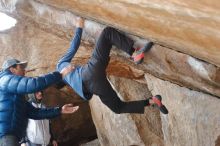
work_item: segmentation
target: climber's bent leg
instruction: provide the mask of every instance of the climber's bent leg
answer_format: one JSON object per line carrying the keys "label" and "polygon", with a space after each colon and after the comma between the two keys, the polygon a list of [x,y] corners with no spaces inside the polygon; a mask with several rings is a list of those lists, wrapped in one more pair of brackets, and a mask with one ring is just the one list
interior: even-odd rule
{"label": "climber's bent leg", "polygon": [[122,33],[111,27],[106,27],[102,32],[97,42],[91,58],[89,62],[91,61],[92,63],[96,61],[93,60],[95,60],[99,62],[103,65],[104,69],[107,67],[109,60],[109,55],[113,44],[114,45],[117,47],[117,48],[122,50],[130,55],[132,55],[134,51],[133,47],[134,41]]}

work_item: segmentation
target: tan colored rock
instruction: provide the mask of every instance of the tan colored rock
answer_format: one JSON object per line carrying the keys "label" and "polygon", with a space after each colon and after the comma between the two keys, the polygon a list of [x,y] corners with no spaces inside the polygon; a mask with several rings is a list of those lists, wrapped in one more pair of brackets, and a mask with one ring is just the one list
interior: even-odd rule
{"label": "tan colored rock", "polygon": [[[159,114],[159,111],[151,108],[146,108],[145,114],[116,114],[114,113],[100,101],[99,97],[94,96],[90,102],[90,104],[93,120],[96,126],[98,136],[101,146],[114,146],[118,145],[123,146],[133,145],[144,146],[144,145],[151,146],[163,146],[163,138],[162,140],[163,135],[161,130],[161,126]],[[120,95],[121,99],[126,101],[133,100],[141,100],[151,96],[151,95],[146,85],[128,79],[120,78],[115,77],[111,76],[110,80]]]}
{"label": "tan colored rock", "polygon": [[96,140],[94,140],[90,142],[83,144],[79,145],[82,146],[100,146],[99,141],[97,138]]}
{"label": "tan colored rock", "polygon": [[167,107],[169,111],[169,115],[167,116],[161,115],[164,138],[165,145],[170,146],[170,145],[187,146],[215,146],[215,141],[216,143],[220,133],[220,100],[207,94],[195,91],[190,90],[184,87],[179,86],[166,81],[161,80],[150,75],[146,73],[145,77],[148,85],[149,90],[154,94],[161,94],[163,97],[163,102]]}
{"label": "tan colored rock", "polygon": [[186,86],[187,87],[198,91],[202,91],[220,97],[220,73],[219,75],[220,69],[213,65],[190,56],[158,45],[154,45],[152,49],[148,52],[145,55],[144,63],[140,64],[141,65],[136,65],[127,59],[124,54],[119,51],[112,53],[117,56],[112,56],[112,60],[107,71],[111,74],[122,77],[137,79],[141,82],[143,76],[146,72],[150,73],[159,78],[173,82],[182,86]]}
{"label": "tan colored rock", "polygon": [[[58,60],[69,46],[70,39],[73,35],[73,26],[76,16],[72,12],[81,14],[86,17],[97,21],[87,20],[83,36],[84,40],[72,63],[81,64],[86,63],[90,56],[95,42],[104,26],[98,23],[102,22],[105,24],[114,26],[132,34],[137,34],[145,38],[150,38],[161,44],[169,47],[163,47],[159,45],[155,45],[151,51],[147,53],[143,64],[138,66],[128,60],[127,56],[119,51],[114,50],[112,53],[111,62],[107,70],[109,74],[118,77],[110,77],[111,82],[117,90],[123,100],[134,100],[143,99],[159,93],[163,95],[165,103],[168,107],[171,114],[167,117],[160,115],[157,110],[150,108],[146,108],[146,114],[142,115],[136,114],[128,114],[116,115],[103,105],[97,97],[94,97],[90,103],[93,119],[97,129],[99,140],[102,145],[147,145],[158,146],[162,145],[199,146],[213,145],[217,146],[219,143],[219,101],[220,93],[219,56],[219,12],[218,8],[219,4],[218,0],[209,1],[201,0],[203,1],[194,0],[190,1],[169,0],[165,2],[160,0],[152,1],[133,1],[129,0],[123,1],[118,0],[114,1],[107,0],[101,1],[91,0],[89,5],[87,0],[83,1],[39,0],[18,0],[8,1],[0,0],[0,9],[9,13],[18,19],[18,24],[13,28],[0,34],[0,46],[1,50],[0,65],[6,57],[12,56],[29,61],[29,69],[37,69],[30,73],[30,77],[46,73],[54,70]],[[82,110],[77,113],[70,119],[64,116],[54,122],[56,123],[55,129],[60,136],[59,140],[67,146],[69,142],[73,143],[83,135],[84,130],[92,129],[92,126],[86,122],[91,121],[87,104],[85,103],[69,89],[67,87],[61,92],[51,89],[48,90],[48,103],[54,105],[57,103],[72,102],[76,104],[80,104]],[[217,98],[206,94],[190,90],[157,78],[170,81],[186,87],[218,96]],[[147,82],[142,77],[148,72],[159,78],[153,77],[149,75],[146,76]],[[131,36],[138,41],[147,42],[138,37]],[[195,58],[200,58],[209,62],[202,61]],[[136,23],[143,19],[142,23]],[[149,92],[148,87],[153,92]],[[185,54],[191,54],[191,56]]]}
{"label": "tan colored rock", "polygon": [[39,0],[43,3],[51,5],[63,10],[67,10],[84,16],[88,18],[97,20],[124,30],[131,33],[136,34],[145,38],[150,38],[157,41],[159,43],[169,47],[215,64],[215,65],[220,66],[220,60],[219,58],[220,50],[218,46],[220,45],[219,41],[220,35],[219,36],[220,20],[219,16],[220,12],[218,8],[220,4],[219,0],[205,1],[200,1],[196,0],[188,2],[189,1],[173,0],[164,1],[160,0],[152,1],[135,0],[137,1],[125,0],[91,0],[66,1],[54,0]]}
{"label": "tan colored rock", "polygon": [[156,44],[147,54],[146,52],[144,63],[143,65],[140,65],[139,69],[141,69],[146,72],[149,72],[154,75],[165,80],[168,80],[183,86],[197,90],[201,90],[205,92],[209,93],[213,95],[220,96],[220,69],[217,67],[213,65],[195,58],[191,56],[171,50],[161,46],[157,45]]}
{"label": "tan colored rock", "polygon": [[[213,95],[220,96],[220,87],[219,80],[220,82],[219,68],[213,65],[194,58],[185,54],[177,52],[173,50],[157,45],[150,52],[146,54],[146,58],[144,64],[140,66],[136,66],[124,59],[124,54],[120,53],[120,51],[116,51],[112,53],[118,57],[113,57],[109,66],[108,71],[109,73],[114,75],[128,78],[139,79],[143,78],[145,72],[149,72],[160,78],[172,81],[182,86],[186,86],[193,89],[203,91],[209,93]],[[49,6],[39,2],[32,0],[27,3],[22,3],[17,6],[17,10],[20,15],[28,22],[44,31],[52,33],[60,37],[61,38],[66,38],[70,41],[72,34],[72,29],[76,16],[69,12],[61,10],[56,9],[56,7]],[[85,47],[80,48],[78,53],[78,57],[75,59],[77,63],[82,61],[84,64],[89,57],[93,48],[93,44],[97,39],[100,33],[104,26],[88,20],[87,19],[83,35],[83,39],[92,43],[88,44],[83,44],[86,48],[82,50],[88,50],[81,56],[81,50]],[[138,42],[143,44],[146,41],[136,37],[130,36]],[[60,50],[64,46],[68,47],[69,42],[68,41],[64,44],[60,44]],[[40,46],[40,43],[38,48],[45,48],[46,45],[49,45],[53,48],[52,44],[45,44],[45,46]],[[41,36],[40,37],[47,39],[47,37]],[[123,56],[121,59],[117,56]],[[49,62],[44,62],[47,64]]]}
{"label": "tan colored rock", "polygon": [[[151,38],[161,44],[185,53],[207,61],[219,66],[220,66],[220,61],[219,57],[220,51],[218,48],[220,35],[219,34],[219,11],[216,6],[220,5],[220,4],[217,0],[213,0],[209,2],[196,0],[188,2],[170,0],[165,2],[160,0],[154,1],[140,1],[142,0],[134,1],[128,0],[124,1],[120,0],[114,1],[107,0],[103,1],[93,0],[70,1],[50,0],[39,0],[43,3],[51,5],[64,11],[71,11],[77,14],[80,14],[88,18],[91,18],[122,29],[133,34],[136,34],[145,38]],[[2,2],[1,7],[10,11],[14,10],[14,6],[16,3],[29,5],[29,2],[31,5],[39,1],[31,0],[24,3],[20,0],[9,3],[6,2]],[[54,18],[55,13],[50,16],[50,11],[44,11],[46,6],[38,10],[36,6],[35,11],[44,16]],[[56,23],[65,24],[71,24],[71,21],[60,15],[59,19],[55,19]]]}
{"label": "tan colored rock", "polygon": [[[26,60],[29,62],[28,69],[35,69],[27,75],[29,76],[38,76],[55,70],[56,63],[69,46],[69,40],[64,39],[52,34],[37,28],[32,25],[28,25],[19,21],[17,25],[13,28],[6,32],[0,34],[0,45],[1,51],[0,62],[1,66],[4,60],[9,57],[14,57],[22,60]],[[53,127],[54,133],[58,140],[61,145],[67,146],[83,140],[96,137],[96,133],[94,125],[92,120],[88,103],[84,101],[71,90],[73,89],[64,89],[61,91],[53,88],[49,88],[45,93],[45,103],[50,106],[54,106],[61,105],[68,103],[72,103],[76,105],[80,105],[80,110],[72,115],[64,115],[61,117],[53,120]],[[85,47],[81,46],[81,51],[85,52]]]}

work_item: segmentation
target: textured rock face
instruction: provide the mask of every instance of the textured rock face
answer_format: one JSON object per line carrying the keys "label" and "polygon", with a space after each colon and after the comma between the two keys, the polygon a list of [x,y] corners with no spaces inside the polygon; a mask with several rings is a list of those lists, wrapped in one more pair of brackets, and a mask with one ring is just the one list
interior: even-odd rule
{"label": "textured rock face", "polygon": [[75,94],[71,89],[67,88],[65,88],[60,91],[55,88],[50,88],[46,90],[45,95],[45,102],[46,102],[48,106],[52,106],[63,105],[69,103],[71,103],[75,105],[79,105],[80,107],[78,111],[72,115],[63,115],[60,117],[53,120],[52,121],[52,128],[54,135],[57,139],[59,143],[59,145],[68,146],[77,145],[82,141],[86,142],[91,140],[92,139],[96,138],[96,132],[91,116],[89,107],[87,102],[82,101],[80,97]]}
{"label": "textured rock face", "polygon": [[[1,51],[0,64],[2,64],[3,60],[9,57],[14,57],[18,58],[22,60],[27,60],[29,63],[28,68],[35,70],[27,75],[32,76],[38,76],[55,70],[56,63],[58,59],[64,52],[69,46],[69,41],[47,32],[41,30],[37,28],[27,24],[18,22],[17,26],[9,31],[5,32],[0,35],[0,45]],[[86,142],[86,139],[90,140],[96,137],[96,132],[91,116],[89,107],[87,102],[83,102],[83,100],[74,93],[70,89],[66,88],[61,91],[54,88],[49,88],[45,93],[45,104],[49,106],[53,106],[62,105],[68,103],[72,103],[76,105],[80,105],[80,110],[72,115],[64,115],[59,118],[52,120],[53,124],[52,129],[53,127],[54,134],[58,141],[60,145],[66,146],[75,144],[82,140]],[[82,46],[82,51],[84,50]]]}
{"label": "textured rock face", "polygon": [[[84,64],[90,56],[95,43],[101,31],[106,26],[100,23],[114,26],[132,34],[137,34],[142,37],[154,40],[158,43],[145,55],[145,59],[143,65],[136,65],[129,60],[127,55],[116,49],[114,49],[111,55],[111,60],[107,70],[113,87],[117,90],[120,95],[121,99],[126,101],[144,99],[156,94],[162,94],[170,112],[168,116],[161,115],[156,109],[146,108],[145,114],[141,115],[135,114],[127,114],[117,115],[111,112],[106,106],[102,104],[96,95],[90,102],[91,112],[96,128],[100,144],[104,146],[129,145],[164,146],[169,146],[173,145],[184,146],[194,145],[197,146],[218,146],[220,141],[220,117],[219,102],[220,92],[219,55],[218,42],[219,34],[219,18],[218,1],[173,1],[169,0],[165,2],[160,0],[150,2],[144,1],[127,1],[94,0],[90,1],[84,0],[73,1],[49,0],[10,0],[8,1],[0,0],[0,10],[8,13],[18,19],[18,24],[13,29],[0,33],[0,45],[1,51],[0,64],[9,56],[29,61],[29,69],[36,69],[28,75],[34,76],[46,73],[55,69],[56,63],[69,46],[70,39],[73,35],[73,26],[76,16],[75,14],[79,14],[88,18],[85,25],[82,43],[73,61],[74,64]],[[68,88],[59,91],[52,88],[47,90],[47,98],[46,102],[51,105],[55,105],[70,102],[76,104],[80,104],[80,110],[71,117],[64,116],[56,120],[54,128],[60,141],[65,146],[72,145],[77,141],[86,136],[90,137],[95,135],[94,127],[92,126],[90,112],[87,103],[84,102]],[[147,40],[131,35],[129,35],[137,41],[137,45],[142,45]],[[206,61],[199,60],[195,58],[200,58]],[[153,76],[145,73],[151,73]],[[95,22],[90,19],[97,20]]]}
{"label": "textured rock face", "polygon": [[[101,145],[106,146],[114,146],[118,145],[123,146],[133,145],[144,146],[144,145],[151,146],[163,146],[163,135],[161,130],[161,126],[159,113],[157,110],[150,108],[145,109],[146,114],[115,114],[104,105],[101,102],[99,98],[96,96],[90,101],[90,105],[94,122],[96,126],[99,139]],[[126,101],[133,100],[141,100],[152,96],[148,89],[147,85],[132,81],[133,80],[120,78],[111,77],[110,79],[113,85],[117,90],[122,100]]]}
{"label": "textured rock face", "polygon": [[[133,100],[143,99],[143,97],[148,97],[152,94],[154,95],[159,94],[163,95],[163,101],[167,106],[169,110],[169,115],[167,116],[161,114],[158,118],[158,111],[154,111],[150,108],[146,108],[145,115],[132,115],[127,114],[121,115],[116,115],[110,111],[107,107],[102,104],[98,97],[94,97],[90,103],[93,119],[97,129],[97,132],[101,145],[145,145],[149,146],[158,145],[164,145],[168,146],[172,145],[185,146],[191,145],[200,146],[212,145],[213,146],[218,146],[220,131],[219,115],[220,111],[219,103],[219,99],[212,97],[209,95],[194,91],[188,89],[154,77],[148,74],[145,75],[147,86],[127,79],[118,79],[114,77],[109,78],[111,81],[123,100],[127,101],[132,99]],[[160,122],[161,117],[163,139],[161,139]],[[143,93],[147,93],[148,90],[148,94],[144,95]]]}
{"label": "textured rock face", "polygon": [[[140,73],[137,77],[143,77],[143,73],[141,70],[145,71],[150,72],[159,77],[179,84],[191,88],[204,91],[214,95],[220,96],[219,73],[219,68],[214,65],[202,61],[194,58],[188,55],[171,50],[167,48],[156,45],[145,59],[146,64],[140,67]],[[47,5],[34,1],[29,1],[29,3],[25,3],[17,6],[18,8],[18,13],[31,21],[35,21],[40,28],[47,31],[52,32],[62,37],[70,38],[72,30],[71,27],[73,26],[74,20],[76,16],[71,13],[70,12],[58,9],[55,7]],[[104,26],[91,21],[87,21],[85,27],[85,34],[83,39],[94,43]],[[114,69],[119,65],[111,66],[111,73],[115,73],[119,69]],[[120,64],[120,66],[127,66],[125,63],[117,63],[114,60],[114,64]],[[138,38],[134,39],[139,40],[143,43],[145,40]],[[125,67],[123,68],[129,68]]]}
{"label": "textured rock face", "polygon": [[209,63],[200,60],[188,55],[171,50],[164,47],[158,46],[156,45],[150,52],[146,54],[145,62],[147,62],[141,66],[142,70],[148,71],[160,78],[174,82],[183,86],[187,86],[188,88],[192,88],[198,90],[198,89],[209,93],[215,95],[220,96],[220,74],[219,76],[220,69],[217,67]]}
{"label": "textured rock face", "polygon": [[197,57],[220,66],[220,60],[219,58],[220,50],[218,46],[220,46],[219,40],[220,36],[219,32],[220,28],[220,20],[219,16],[220,12],[218,8],[220,4],[219,0],[204,1],[206,0],[201,1],[197,0],[192,1],[170,0],[165,1],[161,0],[152,1],[136,0],[87,0],[68,1],[54,0],[39,0],[43,3],[47,3],[55,6],[61,9],[75,12],[90,18],[98,20],[123,29],[134,34],[137,34],[146,38],[150,38],[164,45],[177,50]]}
{"label": "textured rock face", "polygon": [[96,140],[94,140],[90,142],[83,144],[79,145],[82,146],[100,146],[99,141],[97,138]]}
{"label": "textured rock face", "polygon": [[162,126],[164,137],[165,145],[170,146],[168,145],[193,146],[208,146],[206,145],[214,146],[218,145],[217,142],[219,138],[220,132],[220,99],[214,98],[209,95],[194,91],[192,91],[184,87],[179,86],[166,81],[161,80],[150,75],[146,73],[145,77],[148,84],[149,91],[151,89],[152,94],[159,94],[163,95],[163,101],[167,106],[169,110],[169,115],[165,116],[161,115],[162,122]]}
{"label": "textured rock face", "polygon": [[[116,58],[117,60],[112,63],[109,68],[110,73],[115,75],[120,76],[131,78],[139,78],[143,77],[143,71],[149,72],[159,77],[176,83],[182,86],[186,86],[193,89],[200,90],[207,92],[213,95],[220,96],[220,81],[219,67],[194,58],[194,57],[172,50],[166,47],[162,47],[159,45],[155,45],[153,49],[148,53],[145,60],[145,64],[140,66],[131,67],[132,64],[126,65],[127,61],[120,59]],[[37,22],[37,23],[32,24],[46,31],[57,35],[61,38],[66,38],[70,39],[72,35],[72,29],[76,16],[70,12],[58,9],[55,7],[41,3],[31,0],[28,2],[17,4],[17,13],[24,17],[26,21]],[[93,43],[96,41],[100,33],[104,26],[96,23],[92,21],[86,21],[83,39]],[[137,37],[131,36],[137,41],[139,45],[147,41]],[[127,74],[123,73],[122,74],[123,70],[119,68],[124,68]],[[88,58],[89,52],[85,55],[85,58]],[[133,77],[135,71],[137,76]],[[78,60],[77,62],[81,62],[79,57]],[[117,51],[116,55],[119,54]],[[123,54],[119,56],[124,56]],[[85,59],[82,60],[85,62]],[[134,69],[136,68],[140,70]],[[130,70],[129,72],[126,70]],[[139,72],[139,74],[136,73]]]}

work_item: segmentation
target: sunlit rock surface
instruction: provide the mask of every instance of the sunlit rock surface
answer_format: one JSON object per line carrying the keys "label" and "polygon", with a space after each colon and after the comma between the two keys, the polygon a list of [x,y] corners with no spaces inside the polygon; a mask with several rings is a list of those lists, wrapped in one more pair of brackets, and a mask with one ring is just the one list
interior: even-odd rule
{"label": "sunlit rock surface", "polygon": [[[146,64],[140,67],[140,69],[154,74],[161,78],[165,78],[166,80],[170,80],[182,86],[187,86],[190,88],[203,91],[215,95],[220,96],[220,81],[219,68],[214,65],[205,62],[183,53],[174,51],[169,48],[156,45],[147,55],[145,60]],[[75,21],[76,16],[70,11],[59,9],[53,6],[48,5],[37,1],[29,0],[31,1],[25,3],[17,4],[17,10],[20,18],[22,16],[25,21],[30,21],[34,25],[45,31],[50,32],[57,35],[62,38],[66,38],[70,39],[72,35],[72,31],[73,25]],[[101,31],[105,26],[99,24],[93,21],[87,20],[85,26],[84,35],[83,39],[93,43],[94,44],[98,37]],[[138,44],[142,44],[147,41],[133,36],[137,41],[142,42]],[[115,72],[115,67],[111,71]],[[144,76],[142,75],[140,73],[138,77]],[[117,64],[113,67],[118,66]]]}
{"label": "sunlit rock surface", "polygon": [[219,59],[220,51],[219,47],[220,31],[220,12],[219,8],[220,4],[219,0],[204,1],[195,0],[191,1],[171,0],[165,1],[161,0],[152,1],[138,0],[77,0],[73,1],[53,0],[38,0],[43,3],[47,3],[65,11],[71,11],[89,18],[97,20],[122,29],[128,32],[147,38],[151,38],[159,43],[174,49],[207,61],[220,66],[220,57]]}
{"label": "sunlit rock surface", "polygon": [[[10,56],[29,61],[29,68],[34,70],[27,75],[32,76],[37,76],[54,70],[58,60],[65,52],[69,46],[70,41],[74,33],[74,25],[77,14],[86,17],[85,28],[83,34],[83,40],[79,49],[72,63],[77,64],[85,64],[90,57],[96,41],[100,33],[105,26],[110,25],[122,30],[135,40],[137,46],[141,46],[150,39],[157,43],[145,56],[144,63],[140,65],[135,65],[126,54],[118,50],[117,48],[112,51],[110,63],[107,70],[112,85],[116,90],[123,101],[144,99],[153,95],[162,94],[164,103],[166,104],[170,112],[168,116],[161,115],[158,110],[151,108],[146,108],[145,114],[141,115],[135,114],[127,114],[117,115],[110,111],[106,106],[102,104],[96,95],[91,101],[90,106],[93,120],[96,127],[99,143],[104,146],[129,145],[164,146],[178,145],[179,146],[187,146],[191,145],[200,146],[219,146],[220,136],[220,120],[219,99],[220,95],[219,42],[219,2],[214,0],[210,1],[186,1],[172,0],[164,1],[158,0],[150,2],[138,0],[140,1],[118,0],[114,1],[106,0],[93,1],[41,0],[0,0],[0,10],[16,18],[18,22],[14,28],[0,33],[0,45],[1,51],[0,64]],[[81,99],[70,88],[65,88],[59,91],[51,88],[46,91],[48,97],[46,101],[49,105],[61,105],[68,102],[72,102],[77,105],[80,105],[80,110],[71,117],[64,116],[54,121],[54,130],[57,131],[57,136],[60,143],[65,146],[71,146],[82,140],[85,143],[95,138],[96,132],[92,123],[88,104]]]}

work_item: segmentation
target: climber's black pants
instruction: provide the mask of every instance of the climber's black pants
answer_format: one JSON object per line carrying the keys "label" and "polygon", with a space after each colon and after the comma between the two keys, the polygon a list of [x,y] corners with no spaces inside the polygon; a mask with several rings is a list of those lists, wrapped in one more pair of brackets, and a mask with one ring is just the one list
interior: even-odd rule
{"label": "climber's black pants", "polygon": [[108,65],[110,59],[109,55],[112,47],[112,45],[114,45],[119,49],[123,50],[124,51],[130,55],[134,52],[133,46],[134,42],[129,38],[125,36],[125,35],[111,27],[108,27],[103,30],[97,42],[91,58],[85,66],[83,67],[82,74],[84,90],[85,94],[87,92],[92,93],[98,95],[103,103],[116,113],[143,113],[144,111],[144,106],[146,106],[146,100],[135,101],[125,102],[121,101],[117,94],[112,87],[107,79],[106,74],[106,69]]}

